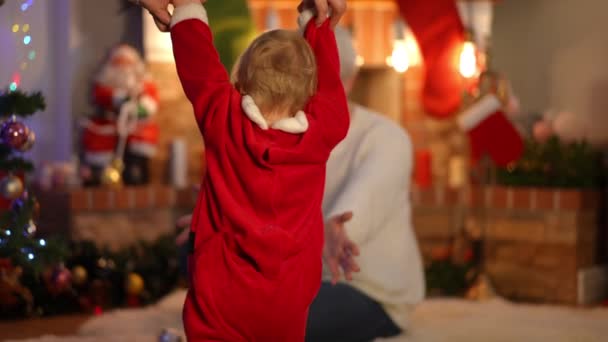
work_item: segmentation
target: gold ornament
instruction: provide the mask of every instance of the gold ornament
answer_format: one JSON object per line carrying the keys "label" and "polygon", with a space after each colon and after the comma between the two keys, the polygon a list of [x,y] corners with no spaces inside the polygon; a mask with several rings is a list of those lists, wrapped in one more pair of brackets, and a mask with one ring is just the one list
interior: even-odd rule
{"label": "gold ornament", "polygon": [[114,159],[111,164],[105,167],[102,173],[101,178],[101,183],[106,186],[117,187],[121,185],[122,181],[122,173],[124,166],[120,159]]}
{"label": "gold ornament", "polygon": [[126,288],[125,289],[128,294],[133,295],[140,295],[144,288],[144,281],[142,277],[138,274],[136,273],[130,273],[127,278],[126,284]]}
{"label": "gold ornament", "polygon": [[87,271],[83,266],[77,265],[79,266],[75,266],[72,270],[72,275],[73,283],[78,286],[84,285],[86,283],[88,275]]}
{"label": "gold ornament", "polygon": [[2,195],[4,197],[11,200],[15,200],[21,196],[24,190],[23,182],[17,177],[13,175],[9,175],[3,179],[0,183],[0,192]]}
{"label": "gold ornament", "polygon": [[20,151],[23,152],[29,151],[33,146],[35,144],[36,138],[35,132],[31,130],[28,130],[28,132],[27,141],[21,146],[19,148]]}

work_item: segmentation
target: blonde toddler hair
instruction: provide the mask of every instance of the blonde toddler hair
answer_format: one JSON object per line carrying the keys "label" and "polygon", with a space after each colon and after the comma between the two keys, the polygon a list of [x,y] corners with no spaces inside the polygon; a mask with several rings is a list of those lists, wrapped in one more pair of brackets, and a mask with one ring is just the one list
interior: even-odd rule
{"label": "blonde toddler hair", "polygon": [[284,30],[274,30],[265,33],[256,38],[239,59],[236,64],[233,73],[233,81],[240,93],[251,96],[262,113],[266,116],[272,113],[288,113],[292,115],[301,110],[316,90],[317,82],[317,74],[316,61],[312,49],[299,32]]}

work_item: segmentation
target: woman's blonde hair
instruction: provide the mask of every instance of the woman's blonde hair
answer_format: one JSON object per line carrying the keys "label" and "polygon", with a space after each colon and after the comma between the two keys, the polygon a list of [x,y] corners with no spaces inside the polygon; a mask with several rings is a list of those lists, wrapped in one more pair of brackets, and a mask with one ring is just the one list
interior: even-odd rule
{"label": "woman's blonde hair", "polygon": [[287,111],[292,115],[303,108],[306,103],[316,90],[317,82],[317,74],[316,61],[312,49],[303,37],[295,31],[279,30],[274,30],[265,33],[256,38],[239,59],[234,67],[232,78],[236,88],[243,94],[250,95],[263,114],[279,111]]}

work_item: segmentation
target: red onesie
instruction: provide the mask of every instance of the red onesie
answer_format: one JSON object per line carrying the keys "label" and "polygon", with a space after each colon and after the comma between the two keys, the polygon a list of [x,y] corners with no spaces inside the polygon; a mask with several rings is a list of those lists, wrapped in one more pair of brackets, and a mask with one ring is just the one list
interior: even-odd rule
{"label": "red onesie", "polygon": [[318,290],[321,280],[323,233],[322,203],[326,163],[331,150],[346,136],[349,120],[346,97],[339,76],[339,62],[335,36],[327,21],[317,28],[311,20],[304,35],[314,50],[318,66],[318,90],[304,109],[294,117],[281,120],[269,127],[250,97],[241,95],[232,85],[213,45],[211,32],[206,22],[206,13],[202,5],[190,4],[175,9],[171,33],[177,70],[186,95],[192,103],[198,125],[205,140],[207,169],[194,213],[192,225],[193,251],[189,259],[191,286],[185,303],[183,315],[185,330],[189,341],[263,342],[296,342],[304,340],[308,308]]}

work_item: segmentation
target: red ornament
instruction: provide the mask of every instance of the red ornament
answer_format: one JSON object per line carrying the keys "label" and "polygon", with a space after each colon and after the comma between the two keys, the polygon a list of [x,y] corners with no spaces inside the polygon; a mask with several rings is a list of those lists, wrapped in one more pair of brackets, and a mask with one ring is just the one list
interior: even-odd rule
{"label": "red ornament", "polygon": [[127,300],[127,306],[130,307],[138,307],[141,305],[139,297],[136,295],[128,295]]}
{"label": "red ornament", "polygon": [[10,120],[3,125],[0,131],[0,137],[3,143],[9,146],[14,149],[20,149],[28,142],[29,130],[26,125],[18,121]]}
{"label": "red ornament", "polygon": [[421,188],[424,189],[428,188],[431,184],[432,180],[432,164],[431,155],[430,151],[426,150],[420,150],[415,152],[415,164],[414,177],[416,185]]}
{"label": "red ornament", "polygon": [[0,258],[0,271],[10,271],[13,269],[13,265],[12,264],[11,259],[7,258]]}
{"label": "red ornament", "polygon": [[95,315],[99,315],[103,314],[103,308],[100,306],[95,306],[94,310],[93,311]]}

